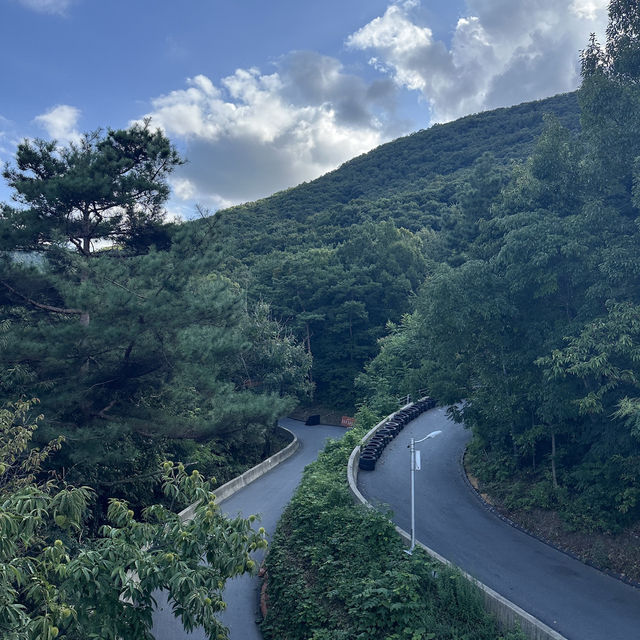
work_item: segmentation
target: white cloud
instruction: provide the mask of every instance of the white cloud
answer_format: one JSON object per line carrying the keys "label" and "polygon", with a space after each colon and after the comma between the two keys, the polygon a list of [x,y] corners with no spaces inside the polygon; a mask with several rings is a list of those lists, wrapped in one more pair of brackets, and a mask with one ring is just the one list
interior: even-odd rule
{"label": "white cloud", "polygon": [[194,198],[196,194],[196,190],[195,186],[188,178],[182,177],[172,177],[170,180],[171,186],[174,193],[180,200],[190,200]]}
{"label": "white cloud", "polygon": [[579,18],[585,18],[589,20],[597,20],[600,15],[605,12],[609,4],[609,0],[573,0],[570,7],[571,11]]}
{"label": "white cloud", "polygon": [[18,0],[22,5],[30,9],[43,13],[60,14],[64,14],[71,4],[72,4],[73,0]]}
{"label": "white cloud", "polygon": [[447,121],[469,113],[544,97],[576,88],[579,80],[578,51],[585,47],[592,31],[602,32],[606,23],[607,0],[467,0],[465,17],[459,19],[449,47],[435,39],[428,26],[418,24],[413,12],[419,5],[418,0],[392,3],[383,15],[375,19],[347,38],[347,47],[372,53],[371,64],[392,78],[397,85],[420,92],[429,105],[435,121]]}
{"label": "white cloud", "polygon": [[185,87],[152,100],[152,122],[166,131],[169,136],[185,140],[188,163],[177,171],[173,182],[175,196],[184,199],[196,198],[205,205],[214,208],[261,197],[319,176],[354,156],[369,150],[398,132],[402,125],[394,116],[394,85],[388,81],[378,81],[371,84],[345,72],[339,61],[311,52],[295,52],[283,57],[273,74],[263,74],[256,68],[238,70],[215,85],[203,74],[190,79]]}
{"label": "white cloud", "polygon": [[80,141],[81,135],[76,126],[81,114],[80,110],[72,106],[66,105],[59,105],[52,108],[45,113],[35,117],[34,121],[46,131],[50,138],[54,139],[61,143],[76,142]]}
{"label": "white cloud", "polygon": [[348,159],[408,130],[409,124],[398,119],[395,108],[400,88],[417,92],[430,109],[430,120],[444,122],[470,113],[544,97],[576,88],[579,81],[579,50],[586,47],[590,33],[605,31],[607,0],[466,0],[465,10],[447,43],[437,39],[431,28],[418,18],[425,15],[420,0],[399,0],[390,4],[385,12],[348,37],[346,43],[351,50],[366,52],[372,65],[382,73],[377,81],[369,82],[347,72],[339,60],[312,52],[293,52],[280,59],[270,74],[255,68],[239,69],[221,81],[198,75],[188,80],[186,86],[152,99],[149,117],[184,149],[188,164],[178,169],[172,181],[176,208],[196,199],[212,209],[264,196],[326,173]]}

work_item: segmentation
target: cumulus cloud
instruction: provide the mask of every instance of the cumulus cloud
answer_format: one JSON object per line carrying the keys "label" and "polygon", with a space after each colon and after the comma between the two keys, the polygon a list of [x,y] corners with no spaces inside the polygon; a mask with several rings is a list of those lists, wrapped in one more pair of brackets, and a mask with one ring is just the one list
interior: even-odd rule
{"label": "cumulus cloud", "polygon": [[76,142],[80,141],[81,135],[76,126],[81,114],[80,110],[72,106],[66,105],[59,105],[52,108],[45,113],[35,117],[34,121],[46,131],[49,137],[56,140],[61,143]]}
{"label": "cumulus cloud", "polygon": [[573,0],[571,4],[570,8],[577,17],[596,21],[608,7],[609,0]]}
{"label": "cumulus cloud", "polygon": [[402,89],[417,92],[429,109],[429,120],[443,122],[474,112],[540,98],[575,88],[579,81],[579,50],[587,45],[590,32],[604,32],[608,0],[468,0],[448,42],[438,39],[421,17],[425,15],[420,0],[397,0],[382,14],[346,38],[346,45],[351,51],[364,52],[381,75],[373,82],[349,73],[338,59],[307,51],[292,52],[279,60],[269,74],[255,68],[240,69],[218,81],[200,74],[188,80],[185,86],[151,100],[151,120],[184,148],[188,164],[178,169],[173,179],[175,206],[196,200],[213,209],[243,201],[252,200],[321,175],[349,159],[409,130],[411,124],[400,120],[395,107]]}
{"label": "cumulus cloud", "polygon": [[433,120],[443,122],[469,113],[544,97],[576,88],[579,80],[578,51],[585,47],[591,32],[604,32],[608,0],[467,0],[465,15],[459,19],[449,46],[435,38],[428,25],[418,23],[415,10],[421,5],[418,0],[392,3],[384,13],[348,37],[346,43],[351,49],[371,52],[370,63],[393,80],[397,85],[420,92],[431,109]]}
{"label": "cumulus cloud", "polygon": [[64,14],[71,4],[72,4],[73,0],[18,0],[22,5],[37,12],[55,14]]}
{"label": "cumulus cloud", "polygon": [[293,52],[281,59],[272,74],[263,74],[257,68],[239,69],[216,85],[203,74],[189,79],[186,87],[156,98],[152,102],[151,121],[166,131],[168,135],[185,140],[188,163],[175,173],[174,192],[177,197],[185,199],[197,196],[200,201],[213,208],[255,199],[319,176],[354,156],[367,151],[406,128],[395,116],[395,85],[388,79],[369,83],[346,72],[338,60],[311,52]]}

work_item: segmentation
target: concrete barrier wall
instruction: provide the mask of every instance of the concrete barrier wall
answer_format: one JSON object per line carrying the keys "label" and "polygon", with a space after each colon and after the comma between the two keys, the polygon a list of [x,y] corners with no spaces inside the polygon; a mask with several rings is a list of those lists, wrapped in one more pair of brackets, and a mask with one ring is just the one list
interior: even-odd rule
{"label": "concrete barrier wall", "polygon": [[[279,426],[278,428],[284,431],[294,438],[286,447],[257,465],[218,488],[214,492],[216,499],[216,503],[219,504],[234,494],[239,490],[259,478],[278,465],[293,455],[299,447],[299,443],[298,439],[292,432],[285,428]],[[180,518],[184,520],[188,520],[192,519],[198,503],[194,503],[179,513]]]}
{"label": "concrete barrier wall", "polygon": [[[480,589],[485,603],[485,608],[497,618],[502,628],[507,630],[519,625],[528,640],[567,640],[566,638],[470,575],[462,571],[462,575]],[[361,442],[351,453],[348,464],[347,475],[350,490],[355,499],[368,507],[373,508],[359,490],[357,486],[359,454],[362,448],[380,426],[393,417],[395,413],[390,415],[375,426],[362,438]],[[415,543],[426,551],[431,557],[448,566],[453,566],[451,562],[436,552],[420,542]],[[412,536],[396,525],[396,530],[409,547]],[[403,409],[411,405],[405,405]]]}
{"label": "concrete barrier wall", "polygon": [[[215,490],[216,503],[220,504],[224,500],[228,498],[240,489],[260,477],[295,453],[299,447],[299,442],[296,436],[289,430],[278,425],[278,428],[290,434],[293,438],[292,442],[283,449],[261,463],[257,465]],[[193,519],[195,510],[199,503],[196,502],[184,509],[178,514],[182,521],[188,521]],[[139,582],[139,575],[134,571],[128,571],[127,575],[133,578],[134,582]],[[125,602],[132,602],[129,598],[120,598]]]}

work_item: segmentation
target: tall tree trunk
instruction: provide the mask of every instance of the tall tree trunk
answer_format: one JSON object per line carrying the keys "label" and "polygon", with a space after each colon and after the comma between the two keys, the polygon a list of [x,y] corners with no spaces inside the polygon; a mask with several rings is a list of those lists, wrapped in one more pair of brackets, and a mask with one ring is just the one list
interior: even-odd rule
{"label": "tall tree trunk", "polygon": [[307,349],[307,351],[311,356],[312,354],[310,339],[310,331],[309,322],[305,323],[306,334],[305,341]]}
{"label": "tall tree trunk", "polygon": [[86,208],[83,212],[83,220],[82,251],[87,258],[91,252],[91,212]]}
{"label": "tall tree trunk", "polygon": [[[514,425],[513,421],[512,421],[509,428],[511,440],[512,440],[512,451],[514,462],[517,468],[519,461],[519,456]],[[501,347],[501,363],[502,371],[505,387],[505,396],[510,397],[511,393],[509,387],[509,382],[506,367],[504,356],[504,349]]]}
{"label": "tall tree trunk", "polygon": [[[536,470],[536,446],[537,442],[535,438],[534,437],[532,444],[532,467],[534,474]],[[533,411],[531,413],[531,425],[532,429],[534,428],[535,424],[535,415]]]}
{"label": "tall tree trunk", "polygon": [[552,476],[553,488],[558,489],[557,475],[556,464],[556,439],[555,434],[553,431],[551,434],[551,441],[552,449],[551,458]]}
{"label": "tall tree trunk", "polygon": [[[90,256],[91,248],[90,221],[90,213],[87,211],[83,211],[83,226],[82,249],[86,260]],[[88,326],[90,322],[90,318],[89,313],[85,311],[82,314],[80,318],[80,323],[84,326]],[[88,280],[88,268],[86,268],[82,271],[81,278],[81,282],[84,283]]]}
{"label": "tall tree trunk", "polygon": [[[313,355],[311,350],[310,335],[310,331],[309,322],[305,323],[306,332],[306,336],[305,340],[307,349],[307,351],[311,356],[313,359]],[[312,367],[309,371],[309,377],[311,382],[313,382],[313,369]]]}
{"label": "tall tree trunk", "polygon": [[512,442],[512,452],[515,465],[518,466],[519,458],[519,454],[517,444],[516,436],[513,423],[511,423],[510,428],[510,435]]}

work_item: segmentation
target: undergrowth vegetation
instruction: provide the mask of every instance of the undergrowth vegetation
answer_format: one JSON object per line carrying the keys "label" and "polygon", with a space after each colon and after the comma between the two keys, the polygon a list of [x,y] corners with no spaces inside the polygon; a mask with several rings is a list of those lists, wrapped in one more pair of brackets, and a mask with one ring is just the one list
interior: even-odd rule
{"label": "undergrowth vegetation", "polygon": [[349,491],[346,479],[346,467],[350,453],[366,430],[365,426],[350,430],[340,441],[330,442],[317,461],[306,469],[301,485],[281,519],[266,561],[268,610],[261,627],[266,640],[499,640],[518,640],[523,637],[517,631],[502,636],[494,620],[484,611],[480,594],[461,574],[434,561],[418,548],[411,557],[404,552],[401,539],[386,515],[355,503]]}

